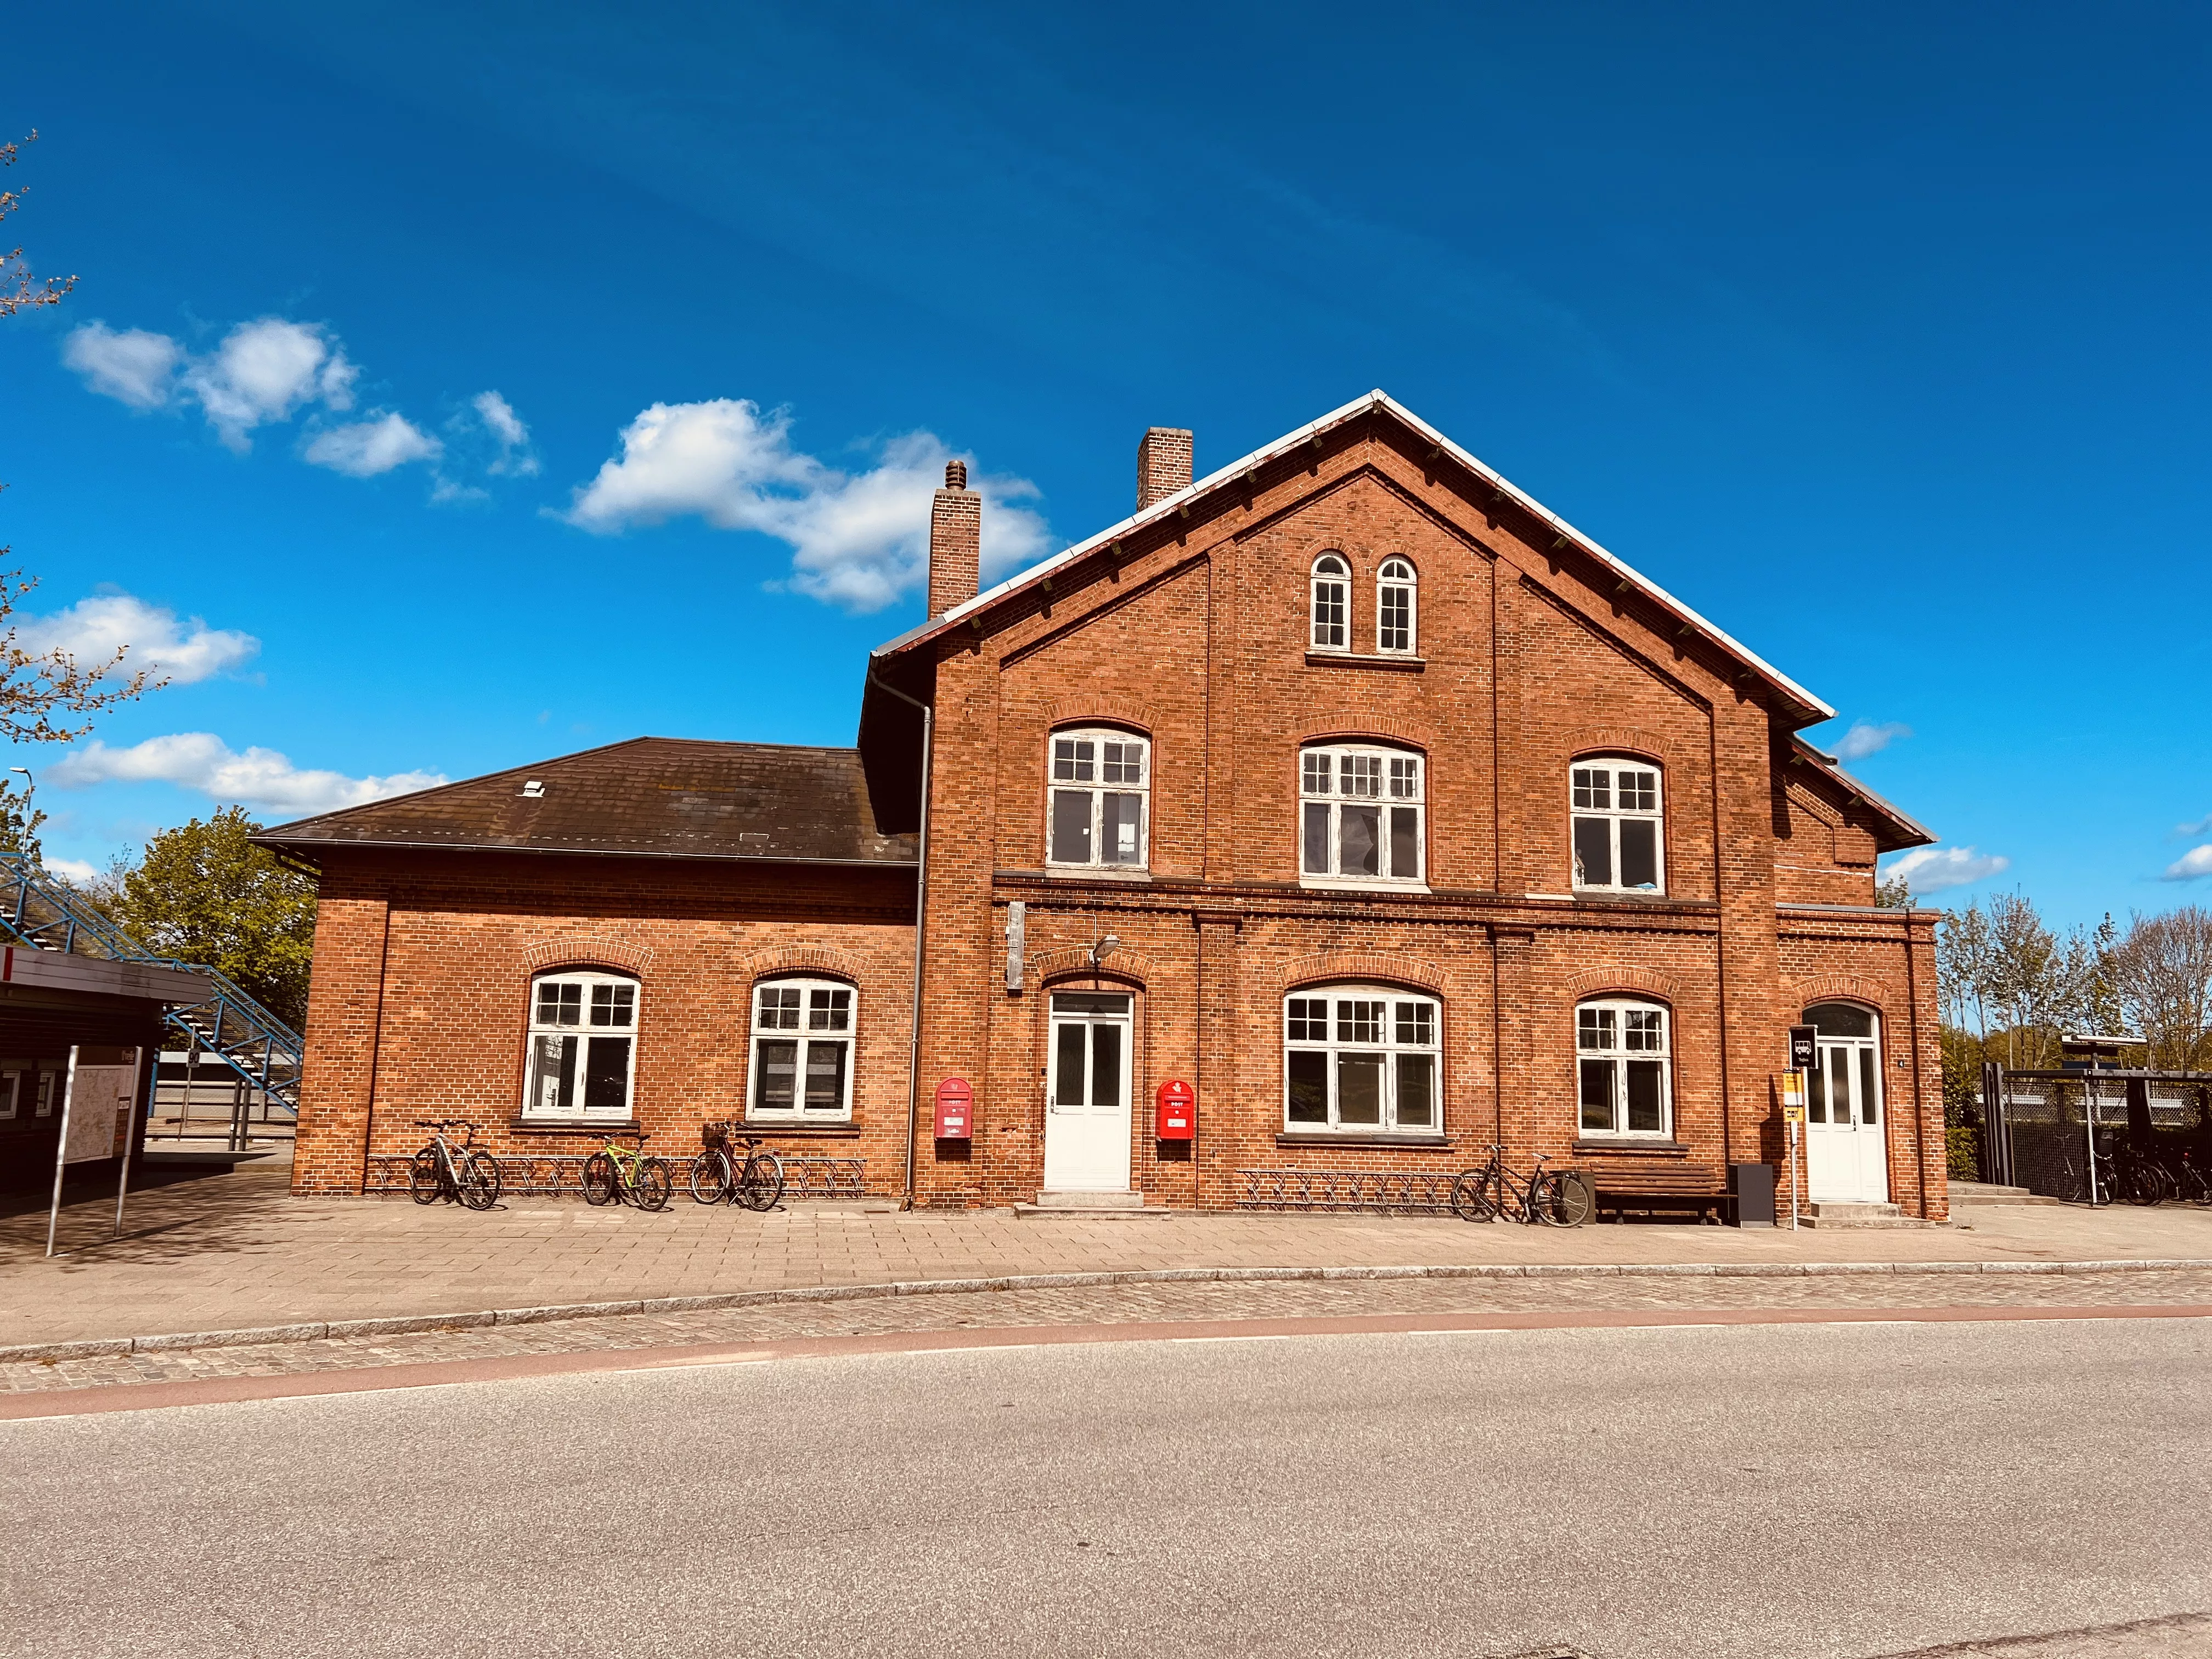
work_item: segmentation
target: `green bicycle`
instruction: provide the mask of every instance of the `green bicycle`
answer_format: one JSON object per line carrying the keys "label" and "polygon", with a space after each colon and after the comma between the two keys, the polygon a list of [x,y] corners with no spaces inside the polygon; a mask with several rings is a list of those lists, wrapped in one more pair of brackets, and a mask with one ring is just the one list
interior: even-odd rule
{"label": "green bicycle", "polygon": [[641,1210],[657,1212],[667,1207],[674,1186],[669,1168],[663,1159],[642,1154],[642,1143],[649,1136],[643,1131],[632,1131],[637,1146],[623,1146],[611,1133],[602,1149],[586,1158],[582,1172],[582,1182],[587,1203],[599,1206],[627,1200]]}

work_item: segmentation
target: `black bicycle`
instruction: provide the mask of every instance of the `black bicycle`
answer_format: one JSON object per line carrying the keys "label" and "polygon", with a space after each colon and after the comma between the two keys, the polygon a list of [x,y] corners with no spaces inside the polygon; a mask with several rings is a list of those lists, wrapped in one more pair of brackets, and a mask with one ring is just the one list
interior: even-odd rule
{"label": "black bicycle", "polygon": [[726,1120],[702,1125],[704,1150],[691,1161],[689,1182],[695,1201],[710,1205],[727,1199],[757,1212],[769,1211],[779,1202],[786,1186],[786,1172],[779,1154],[764,1149],[759,1137],[738,1137],[734,1125]]}
{"label": "black bicycle", "polygon": [[[488,1152],[473,1148],[472,1140],[480,1125],[467,1120],[416,1121],[416,1126],[431,1129],[433,1138],[410,1159],[409,1178],[410,1197],[419,1205],[428,1205],[441,1198],[476,1212],[488,1211],[498,1203],[503,1184],[501,1166]],[[457,1127],[467,1131],[464,1140],[457,1145],[447,1138],[446,1130]]]}
{"label": "black bicycle", "polygon": [[1547,1170],[1550,1155],[1538,1155],[1534,1170],[1524,1176],[1510,1170],[1504,1162],[1501,1146],[1492,1145],[1486,1166],[1462,1173],[1454,1182],[1450,1200],[1453,1212],[1468,1222],[1487,1222],[1498,1219],[1560,1226],[1579,1226],[1589,1221],[1595,1211],[1595,1192],[1587,1176],[1577,1170]]}

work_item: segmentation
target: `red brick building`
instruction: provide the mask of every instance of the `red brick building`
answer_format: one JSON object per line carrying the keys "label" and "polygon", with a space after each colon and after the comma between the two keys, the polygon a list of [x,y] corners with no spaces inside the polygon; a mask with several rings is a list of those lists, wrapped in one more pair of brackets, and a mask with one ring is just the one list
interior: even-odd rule
{"label": "red brick building", "polygon": [[[1352,1196],[1421,1200],[1499,1140],[1516,1164],[1547,1152],[1618,1194],[1717,1191],[1729,1164],[1784,1162],[1776,1080],[1792,1024],[1821,1030],[1807,1144],[1812,1198],[1947,1212],[1931,914],[1875,905],[1875,856],[1932,838],[1794,733],[1834,711],[1379,392],[1193,483],[1190,434],[1155,428],[1139,447],[1137,513],[989,592],[976,593],[981,503],[955,465],[933,511],[929,621],[871,657],[857,750],[642,739],[272,830],[264,841],[319,867],[322,884],[297,1179],[303,1190],[356,1190],[422,1139],[416,1117],[471,1115],[513,1154],[574,1152],[611,1125],[642,1126],[657,1151],[688,1157],[703,1120],[742,1116],[817,1180],[929,1205],[1002,1205],[1064,1190],[1212,1208]],[[1196,1102],[1190,1139],[1159,1133],[1163,1091]],[[957,1135],[936,1133],[939,1094],[973,1096]]]}

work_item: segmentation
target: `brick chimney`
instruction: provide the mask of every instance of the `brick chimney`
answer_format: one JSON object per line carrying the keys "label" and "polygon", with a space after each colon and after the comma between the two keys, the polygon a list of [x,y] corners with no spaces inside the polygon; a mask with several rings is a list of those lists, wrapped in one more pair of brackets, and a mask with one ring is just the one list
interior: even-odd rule
{"label": "brick chimney", "polygon": [[978,593],[980,560],[981,495],[967,488],[966,463],[955,459],[945,466],[945,487],[935,492],[931,519],[928,578],[929,615],[934,618]]}
{"label": "brick chimney", "polygon": [[1190,485],[1194,477],[1193,432],[1185,429],[1151,428],[1140,443],[1138,461],[1138,507],[1140,511]]}

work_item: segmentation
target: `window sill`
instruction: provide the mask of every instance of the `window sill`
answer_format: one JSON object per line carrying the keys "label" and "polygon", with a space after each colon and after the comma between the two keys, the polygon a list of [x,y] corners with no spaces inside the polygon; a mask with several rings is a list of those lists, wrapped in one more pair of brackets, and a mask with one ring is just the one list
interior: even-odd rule
{"label": "window sill", "polygon": [[1048,878],[1073,879],[1097,879],[1136,883],[1149,883],[1152,878],[1148,868],[1103,866],[1081,866],[1047,863],[1042,872]]}
{"label": "window sill", "polygon": [[1303,876],[1297,884],[1304,890],[1393,894],[1428,895],[1431,890],[1426,883],[1381,879],[1333,878]]}
{"label": "window sill", "polygon": [[748,1132],[763,1134],[833,1139],[857,1138],[862,1131],[849,1121],[809,1121],[767,1118],[747,1118],[741,1126]]}
{"label": "window sill", "polygon": [[1622,1154],[1662,1157],[1684,1157],[1691,1151],[1687,1145],[1675,1140],[1651,1138],[1623,1137],[1616,1138],[1582,1138],[1574,1143],[1573,1151],[1578,1154]]}
{"label": "window sill", "polygon": [[1305,663],[1310,666],[1334,666],[1419,673],[1425,669],[1425,659],[1412,654],[1367,654],[1309,649],[1305,654]]}
{"label": "window sill", "polygon": [[1389,1148],[1408,1147],[1429,1149],[1449,1148],[1455,1142],[1446,1134],[1304,1131],[1279,1133],[1274,1139],[1278,1146],[1334,1146],[1363,1148]]}
{"label": "window sill", "polygon": [[636,1119],[536,1118],[519,1117],[501,1126],[511,1133],[566,1135],[594,1135],[603,1133],[635,1133],[642,1127]]}
{"label": "window sill", "polygon": [[1663,890],[1655,888],[1650,889],[1576,889],[1571,896],[1577,900],[1586,900],[1601,902],[1636,902],[1666,899],[1668,896]]}

